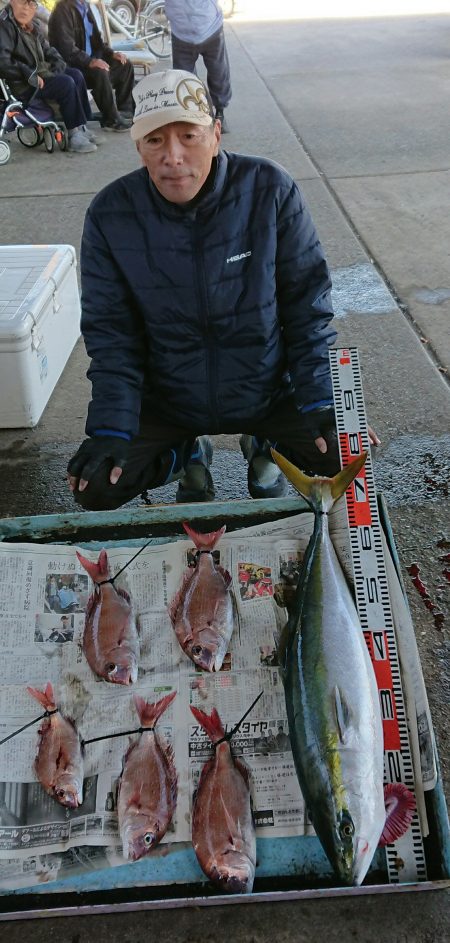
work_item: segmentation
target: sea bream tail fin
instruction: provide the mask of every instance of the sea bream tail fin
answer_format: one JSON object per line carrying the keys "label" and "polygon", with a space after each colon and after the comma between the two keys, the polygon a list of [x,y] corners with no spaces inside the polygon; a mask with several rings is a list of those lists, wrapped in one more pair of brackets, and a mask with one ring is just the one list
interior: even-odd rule
{"label": "sea bream tail fin", "polygon": [[109,566],[107,553],[105,549],[102,549],[97,562],[94,562],[86,558],[77,550],[76,555],[83,568],[84,568],[94,583],[98,583],[109,577]]}
{"label": "sea bream tail fin", "polygon": [[142,727],[153,729],[159,719],[166,710],[175,697],[177,692],[174,691],[159,700],[160,701],[154,703],[148,702],[142,697],[135,694],[133,698],[140,721]]}
{"label": "sea bream tail fin", "polygon": [[55,696],[54,695],[52,684],[48,682],[44,691],[41,691],[32,687],[27,686],[28,693],[33,697],[48,711],[52,711],[56,710]]}
{"label": "sea bream tail fin", "polygon": [[387,817],[384,826],[379,843],[381,847],[394,842],[402,836],[408,830],[416,809],[416,804],[414,795],[403,783],[390,783],[384,786],[384,798]]}
{"label": "sea bream tail fin", "polygon": [[272,456],[280,469],[294,486],[298,493],[304,497],[312,507],[314,511],[329,510],[336,500],[345,492],[364,464],[368,453],[364,452],[339,472],[333,478],[323,477],[312,477],[305,474],[277,451],[271,449]]}
{"label": "sea bream tail fin", "polygon": [[190,710],[197,721],[205,731],[212,742],[215,743],[223,738],[225,734],[225,731],[221,720],[217,710],[213,708],[210,715],[191,705]]}
{"label": "sea bream tail fin", "polygon": [[226,530],[226,525],[225,525],[217,531],[203,534],[195,531],[184,521],[183,527],[187,534],[193,542],[198,550],[212,551],[215,547],[220,539],[224,534]]}

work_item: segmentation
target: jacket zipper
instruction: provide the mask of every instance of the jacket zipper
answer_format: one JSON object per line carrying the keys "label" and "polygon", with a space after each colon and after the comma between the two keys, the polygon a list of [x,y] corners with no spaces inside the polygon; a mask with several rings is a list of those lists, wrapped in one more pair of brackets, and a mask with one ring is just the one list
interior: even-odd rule
{"label": "jacket zipper", "polygon": [[197,293],[200,307],[199,311],[200,321],[204,328],[205,338],[205,349],[207,360],[208,407],[212,420],[212,425],[219,433],[217,390],[217,384],[215,380],[217,373],[217,355],[215,343],[211,335],[210,324],[210,315],[203,253],[202,222],[196,214],[194,225],[194,245]]}

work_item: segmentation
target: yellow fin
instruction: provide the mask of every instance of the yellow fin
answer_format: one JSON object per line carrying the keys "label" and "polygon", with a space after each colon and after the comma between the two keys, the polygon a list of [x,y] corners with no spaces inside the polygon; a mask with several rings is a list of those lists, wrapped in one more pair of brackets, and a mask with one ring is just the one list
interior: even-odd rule
{"label": "yellow fin", "polygon": [[311,497],[311,487],[313,483],[318,481],[315,478],[308,476],[302,472],[293,464],[275,450],[271,449],[272,456],[281,470],[300,494],[307,498]]}
{"label": "yellow fin", "polygon": [[353,461],[346,466],[330,480],[330,489],[333,500],[336,501],[347,489],[365,463],[368,452],[364,452]]}
{"label": "yellow fin", "polygon": [[281,470],[301,495],[315,503],[314,499],[320,491],[322,485],[327,484],[334,502],[344,493],[364,464],[368,453],[364,452],[332,478],[309,477],[283,456],[275,450],[271,449],[272,456]]}

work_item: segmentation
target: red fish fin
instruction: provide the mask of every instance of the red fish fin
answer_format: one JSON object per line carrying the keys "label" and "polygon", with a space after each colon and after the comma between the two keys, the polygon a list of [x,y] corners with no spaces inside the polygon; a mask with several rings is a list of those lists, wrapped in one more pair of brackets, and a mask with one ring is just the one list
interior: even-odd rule
{"label": "red fish fin", "polygon": [[183,526],[187,534],[193,542],[198,550],[205,550],[212,551],[220,539],[224,534],[226,530],[226,525],[225,525],[217,531],[204,534],[199,533],[195,531],[184,521]]}
{"label": "red fish fin", "polygon": [[250,773],[248,768],[243,761],[238,759],[234,758],[234,764],[241,774],[248,788],[249,787]]}
{"label": "red fish fin", "polygon": [[194,571],[191,567],[184,572],[181,585],[173,597],[169,604],[168,609],[169,616],[173,625],[175,624],[176,617],[178,609],[186,592],[186,588],[192,579]]}
{"label": "red fish fin", "polygon": [[175,763],[174,751],[172,745],[166,741],[164,744],[164,751],[167,764],[167,768],[169,776],[170,786],[172,799],[174,804],[176,803],[178,790],[178,778]]}
{"label": "red fish fin", "polygon": [[214,743],[223,738],[225,732],[220,718],[215,708],[213,708],[210,715],[191,705],[190,710],[197,721],[205,731],[213,743]]}
{"label": "red fish fin", "polygon": [[109,568],[106,550],[102,549],[97,562],[95,563],[85,558],[77,549],[76,554],[78,559],[82,566],[90,576],[94,583],[101,581],[101,580],[109,577]]}
{"label": "red fish fin", "polygon": [[27,690],[31,696],[35,698],[46,710],[55,710],[56,706],[54,694],[52,686],[50,682],[48,682],[44,691],[42,692],[37,689],[31,687],[27,687]]}
{"label": "red fish fin", "polygon": [[379,843],[380,846],[384,846],[393,842],[402,836],[408,829],[411,823],[416,807],[415,797],[405,785],[401,783],[387,784],[384,788],[385,805],[387,817]]}
{"label": "red fish fin", "polygon": [[142,697],[135,694],[133,698],[140,721],[142,726],[148,728],[154,728],[158,720],[165,711],[176,696],[175,691],[170,694],[165,696],[157,702],[153,703],[148,702]]}
{"label": "red fish fin", "polygon": [[220,565],[216,567],[216,569],[222,576],[224,580],[227,589],[230,585],[232,581],[232,577],[230,573],[222,567]]}
{"label": "red fish fin", "polygon": [[128,592],[124,589],[120,587],[114,587],[116,590],[117,594],[123,598],[131,605],[131,598]]}

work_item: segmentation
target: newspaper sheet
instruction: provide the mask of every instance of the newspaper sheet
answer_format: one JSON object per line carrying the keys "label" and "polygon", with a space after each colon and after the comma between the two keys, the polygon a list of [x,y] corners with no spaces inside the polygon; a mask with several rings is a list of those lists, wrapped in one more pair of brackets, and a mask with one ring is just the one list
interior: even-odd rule
{"label": "newspaper sheet", "polygon": [[[228,730],[234,726],[262,690],[262,696],[233,739],[233,750],[248,765],[257,838],[312,834],[290,751],[283,687],[277,664],[276,639],[287,618],[285,605],[296,586],[301,561],[312,531],[314,515],[307,513],[241,530],[222,538],[213,554],[231,575],[236,614],[233,636],[221,671],[215,675],[198,671],[179,646],[166,609],[179,586],[186,567],[195,564],[194,546],[188,539],[148,546],[126,568],[116,582],[130,594],[139,626],[141,649],[138,682],[130,688],[107,683],[94,677],[82,651],[85,611],[93,586],[71,546],[0,543],[0,654],[5,682],[0,687],[0,741],[43,713],[27,691],[27,684],[42,690],[51,681],[61,710],[73,718],[83,740],[137,728],[139,724],[132,698],[134,692],[153,702],[173,690],[178,694],[158,724],[158,732],[173,746],[178,777],[178,799],[174,821],[162,842],[190,843],[192,799],[204,763],[212,754],[211,745],[188,708],[192,704],[208,712],[215,706]],[[44,791],[34,773],[39,724],[35,724],[0,746],[0,888],[5,890],[49,882],[88,870],[124,863],[117,823],[117,789],[129,735],[85,745],[84,803],[78,810],[66,810]],[[338,502],[330,516],[330,528],[340,560],[351,581],[351,560],[344,502]],[[135,557],[137,547],[108,548],[111,576]],[[83,550],[83,554],[95,561],[100,553]]]}
{"label": "newspaper sheet", "polygon": [[[195,561],[193,544],[188,539],[146,547],[116,581],[130,594],[139,627],[141,649],[138,682],[130,688],[107,683],[94,676],[81,650],[86,606],[93,586],[71,546],[20,544],[0,544],[0,655],[4,682],[0,688],[0,741],[42,714],[42,709],[27,691],[27,684],[42,690],[50,680],[62,712],[74,718],[82,739],[137,729],[139,722],[131,694],[137,693],[154,702],[172,690],[178,694],[158,724],[158,730],[173,746],[178,777],[177,810],[165,842],[190,842],[192,797],[204,762],[211,756],[212,746],[188,709],[190,703],[210,712],[215,705],[228,730],[234,726],[260,692],[264,693],[233,739],[233,751],[244,758],[251,772],[252,796],[257,837],[281,837],[311,832],[294,768],[289,743],[283,689],[277,665],[276,638],[286,620],[283,591],[296,583],[300,563],[312,529],[312,514],[298,515],[294,532],[286,539],[275,534],[224,536],[214,553],[221,566],[231,573],[236,612],[234,634],[221,671],[212,675],[199,671],[180,649],[166,607],[180,585],[184,570]],[[0,746],[0,887],[7,889],[52,880],[60,869],[66,873],[88,860],[90,869],[123,862],[116,814],[117,788],[129,735],[85,745],[84,801],[77,811],[61,807],[37,782],[34,768],[39,724],[34,724]],[[136,553],[136,546],[108,549],[111,576],[118,572]],[[85,556],[97,561],[99,552],[82,551]]]}

